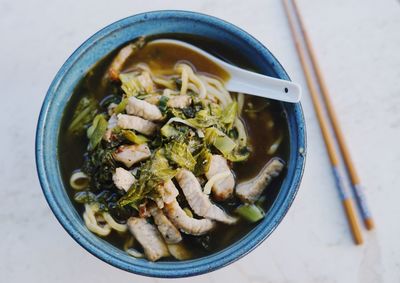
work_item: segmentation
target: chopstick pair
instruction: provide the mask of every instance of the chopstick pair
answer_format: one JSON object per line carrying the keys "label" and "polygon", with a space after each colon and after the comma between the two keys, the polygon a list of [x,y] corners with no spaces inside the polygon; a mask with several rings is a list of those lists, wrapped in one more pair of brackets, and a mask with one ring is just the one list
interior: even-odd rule
{"label": "chopstick pair", "polygon": [[[363,190],[357,172],[351,159],[349,151],[345,143],[343,135],[329,96],[329,93],[309,38],[297,5],[296,0],[292,0],[293,9],[302,35],[298,35],[296,30],[295,21],[290,10],[288,0],[283,0],[285,10],[291,31],[308,86],[313,104],[325,143],[331,164],[336,183],[346,214],[352,233],[354,240],[356,244],[362,244],[363,239],[358,219],[354,209],[352,197],[344,187],[342,177],[339,170],[339,160],[338,153],[334,144],[334,138],[329,131],[329,126],[322,109],[324,104],[342,157],[349,177],[352,185],[353,192],[357,202],[366,229],[370,230],[374,228],[374,222],[368,208]],[[323,103],[319,98],[316,87],[312,78],[310,69],[306,61],[306,54],[301,44],[301,36],[305,44],[305,46],[311,62],[311,66],[317,79],[318,85],[323,98]]]}

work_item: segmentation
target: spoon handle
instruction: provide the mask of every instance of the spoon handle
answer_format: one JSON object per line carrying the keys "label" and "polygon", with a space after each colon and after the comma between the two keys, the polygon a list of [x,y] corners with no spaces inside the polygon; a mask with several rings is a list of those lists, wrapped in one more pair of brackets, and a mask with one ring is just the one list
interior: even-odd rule
{"label": "spoon handle", "polygon": [[245,70],[227,63],[218,58],[217,58],[201,49],[188,43],[172,39],[158,39],[150,42],[149,44],[166,43],[185,47],[194,51],[200,54],[224,68],[230,75],[230,79],[226,83],[226,87],[229,91],[246,93],[246,94],[283,101],[295,103],[300,101],[301,95],[301,89],[298,84],[288,81],[274,78]]}
{"label": "spoon handle", "polygon": [[230,73],[231,77],[229,81],[227,82],[226,87],[229,91],[240,92],[266,98],[274,99],[287,102],[296,103],[300,101],[301,95],[301,89],[299,85],[292,82],[271,77],[252,72],[227,64],[223,64],[225,69]]}

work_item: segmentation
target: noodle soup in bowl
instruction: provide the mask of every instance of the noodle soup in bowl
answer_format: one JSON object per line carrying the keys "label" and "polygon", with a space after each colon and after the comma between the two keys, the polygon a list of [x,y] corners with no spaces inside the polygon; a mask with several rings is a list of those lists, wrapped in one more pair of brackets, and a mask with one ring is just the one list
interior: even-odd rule
{"label": "noodle soup in bowl", "polygon": [[39,178],[47,201],[59,221],[71,236],[83,247],[97,257],[117,267],[138,274],[157,277],[185,277],[209,272],[229,264],[248,253],[266,239],[283,218],[295,197],[302,177],[306,150],[304,121],[300,104],[291,104],[257,98],[227,91],[223,83],[230,78],[224,70],[195,54],[169,46],[151,44],[152,40],[160,38],[177,39],[191,43],[224,60],[240,67],[282,79],[289,79],[281,65],[263,45],[244,31],[226,22],[203,14],[181,11],[158,11],[136,15],[114,23],[95,34],[76,50],[61,68],[49,89],[42,107],[37,130],[36,155]]}

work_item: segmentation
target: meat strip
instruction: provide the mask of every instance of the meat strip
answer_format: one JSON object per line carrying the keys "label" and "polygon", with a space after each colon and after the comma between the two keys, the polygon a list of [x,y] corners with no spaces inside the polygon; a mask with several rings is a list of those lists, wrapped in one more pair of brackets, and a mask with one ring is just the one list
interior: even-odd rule
{"label": "meat strip", "polygon": [[237,218],[232,217],[227,214],[220,208],[216,205],[210,202],[208,195],[204,194],[202,190],[199,182],[192,172],[186,169],[181,169],[175,177],[177,180],[190,206],[197,215],[210,219],[211,219],[228,224],[233,224],[237,222]]}
{"label": "meat strip", "polygon": [[189,216],[186,213],[180,206],[178,202],[175,200],[170,203],[164,205],[164,211],[173,224],[183,232],[187,234],[196,235],[202,235],[208,232],[214,228],[215,222],[209,219],[196,219]]}
{"label": "meat strip", "polygon": [[117,161],[122,162],[125,166],[129,168],[136,163],[146,159],[150,157],[151,153],[149,148],[147,144],[143,144],[139,145],[123,145],[119,147],[118,148],[113,154],[114,159]]}
{"label": "meat strip", "polygon": [[215,175],[228,171],[231,173],[226,177],[215,182],[212,188],[212,193],[215,200],[221,201],[225,200],[230,197],[233,193],[235,182],[234,177],[227,163],[227,160],[223,156],[219,155],[213,155],[210,159],[210,163],[208,171],[205,174],[207,179],[211,179]]}
{"label": "meat strip", "polygon": [[136,180],[132,173],[128,171],[121,167],[118,167],[113,175],[112,179],[117,188],[126,191],[128,191],[133,184]]}
{"label": "meat strip", "polygon": [[146,101],[139,99],[135,97],[130,97],[128,100],[126,108],[126,112],[129,114],[141,117],[144,119],[152,121],[158,121],[162,120],[163,116],[161,112],[158,107]]}
{"label": "meat strip", "polygon": [[162,257],[169,256],[169,252],[167,246],[164,241],[162,237],[155,226],[147,222],[146,219],[135,217],[130,217],[127,222],[129,230],[135,238],[142,246],[145,254],[148,260],[152,261],[156,261]]}
{"label": "meat strip", "polygon": [[160,209],[155,205],[151,205],[149,209],[152,216],[153,216],[154,222],[156,224],[159,231],[167,244],[174,244],[179,243],[182,239],[182,237],[179,231],[164,214],[162,210]]}
{"label": "meat strip", "polygon": [[118,118],[117,125],[123,129],[131,129],[146,135],[152,135],[157,129],[157,124],[139,117],[130,115],[123,114],[119,114],[118,113],[117,120]]}
{"label": "meat strip", "polygon": [[277,158],[272,158],[257,176],[251,180],[243,183],[239,184],[236,189],[236,195],[240,198],[242,202],[247,203],[253,203],[257,201],[265,189],[271,182],[275,178],[277,177],[284,168],[285,164],[281,159]]}
{"label": "meat strip", "polygon": [[129,57],[135,53],[142,47],[144,46],[145,42],[144,38],[142,37],[135,42],[129,44],[121,49],[116,56],[112,62],[108,70],[108,74],[111,80],[118,81],[119,79],[119,75],[121,71],[124,64]]}

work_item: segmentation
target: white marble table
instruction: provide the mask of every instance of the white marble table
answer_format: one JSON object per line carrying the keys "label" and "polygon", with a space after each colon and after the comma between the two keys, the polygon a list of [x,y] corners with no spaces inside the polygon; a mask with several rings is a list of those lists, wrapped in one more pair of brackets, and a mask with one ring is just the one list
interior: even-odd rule
{"label": "white marble table", "polygon": [[[307,122],[308,138],[308,160],[302,185],[296,200],[283,222],[268,240],[248,256],[229,266],[213,273],[192,278],[190,282],[364,282],[400,282],[400,165],[400,4],[394,0],[331,0],[327,1],[298,0],[316,49],[355,162],[366,187],[371,208],[377,222],[377,231],[365,234],[365,244],[359,248],[353,245],[335,187],[318,126],[306,88],[303,104]],[[39,186],[34,163],[34,136],[37,116],[47,88],[58,69],[75,48],[88,37],[102,27],[123,17],[143,11],[162,9],[185,9],[203,12],[220,17],[242,27],[265,43],[282,63],[292,78],[306,86],[291,39],[281,3],[277,0],[253,1],[161,1],[102,1],[22,1],[0,0],[0,76],[1,110],[0,215],[0,282],[161,282],[162,280],[136,276],[110,266],[92,256],[74,242],[57,222],[46,203]],[[177,282],[189,281],[180,278]]]}

